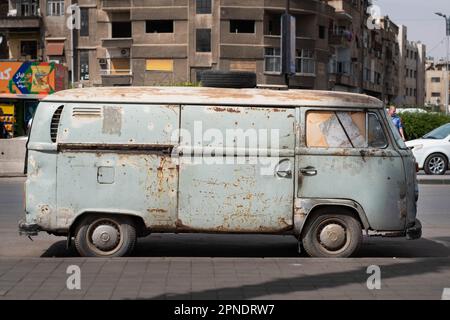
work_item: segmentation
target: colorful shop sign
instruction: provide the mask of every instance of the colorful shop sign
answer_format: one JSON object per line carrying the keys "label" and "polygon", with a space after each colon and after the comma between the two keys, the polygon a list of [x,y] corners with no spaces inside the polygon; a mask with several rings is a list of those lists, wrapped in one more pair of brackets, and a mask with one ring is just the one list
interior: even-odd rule
{"label": "colorful shop sign", "polygon": [[44,95],[53,93],[65,89],[65,82],[66,70],[64,66],[55,63],[37,62],[0,62],[0,93],[19,94],[31,94]]}

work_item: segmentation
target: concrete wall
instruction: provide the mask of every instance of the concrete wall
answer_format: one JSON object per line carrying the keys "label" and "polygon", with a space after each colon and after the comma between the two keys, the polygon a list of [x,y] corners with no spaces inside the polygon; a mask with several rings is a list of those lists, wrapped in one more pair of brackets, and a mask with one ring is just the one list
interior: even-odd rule
{"label": "concrete wall", "polygon": [[15,139],[4,139],[0,140],[0,176],[10,176],[23,175],[24,169],[24,165],[26,152],[26,148],[27,138],[17,138]]}

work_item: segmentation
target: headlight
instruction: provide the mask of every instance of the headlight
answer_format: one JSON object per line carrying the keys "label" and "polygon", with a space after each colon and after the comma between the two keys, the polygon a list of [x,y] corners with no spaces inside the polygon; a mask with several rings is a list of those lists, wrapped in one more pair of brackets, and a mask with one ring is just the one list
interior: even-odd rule
{"label": "headlight", "polygon": [[417,146],[413,146],[411,149],[415,151],[418,151],[422,149],[423,147],[423,145],[415,145]]}

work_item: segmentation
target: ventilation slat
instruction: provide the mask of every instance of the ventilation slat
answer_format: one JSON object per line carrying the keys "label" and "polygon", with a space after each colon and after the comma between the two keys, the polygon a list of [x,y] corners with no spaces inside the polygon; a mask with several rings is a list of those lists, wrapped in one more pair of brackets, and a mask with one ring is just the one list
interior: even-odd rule
{"label": "ventilation slat", "polygon": [[61,117],[64,106],[60,106],[54,113],[52,119],[50,127],[50,133],[51,141],[54,143],[58,142],[57,141],[58,131]]}
{"label": "ventilation slat", "polygon": [[75,117],[101,117],[102,115],[102,109],[100,108],[90,108],[78,107],[74,107],[72,111],[72,116]]}

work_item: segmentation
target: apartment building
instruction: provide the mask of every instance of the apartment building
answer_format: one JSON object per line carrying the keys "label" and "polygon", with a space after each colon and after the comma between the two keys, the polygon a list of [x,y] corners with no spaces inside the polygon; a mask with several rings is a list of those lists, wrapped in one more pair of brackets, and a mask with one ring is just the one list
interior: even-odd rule
{"label": "apartment building", "polygon": [[[450,76],[450,72],[447,72],[447,78],[446,73],[445,62],[442,61],[437,63],[431,62],[427,65],[426,76],[426,96],[425,100],[427,105],[433,106],[442,111],[445,111],[446,88],[446,84]],[[450,95],[450,86],[448,89]]]}
{"label": "apartment building", "polygon": [[[8,15],[0,21],[0,36],[6,29],[9,57],[29,58],[66,64],[72,72],[75,85],[94,86],[160,85],[201,82],[202,71],[213,69],[256,72],[259,85],[282,85],[286,82],[281,72],[281,17],[285,10],[286,0],[250,0],[246,2],[235,0],[9,0]],[[399,27],[386,16],[378,28],[369,31],[367,9],[370,4],[369,0],[290,0],[291,12],[296,18],[296,74],[290,78],[290,87],[367,93],[388,103],[411,104],[415,100],[419,105],[425,87],[420,85],[425,70],[421,59],[426,55],[424,46],[406,41],[406,27]],[[69,6],[76,3],[80,9],[80,26],[72,31],[66,24],[71,18]],[[10,24],[19,18],[27,22],[16,22],[17,29],[10,29]]]}
{"label": "apartment building", "polygon": [[[145,85],[172,84],[187,82],[199,82],[203,71],[213,69],[256,72],[259,84],[284,84],[284,78],[281,74],[281,16],[285,9],[285,0],[256,0],[243,2],[234,0],[193,0],[153,1],[145,0],[123,1],[98,1],[97,21],[90,22],[100,35],[96,53],[89,56],[90,73],[89,84],[100,85]],[[334,18],[334,9],[322,1],[291,1],[291,13],[296,16],[297,30],[297,74],[292,77],[290,84],[294,88],[328,89],[328,76],[327,69],[330,53],[328,42],[328,29]],[[81,82],[87,81],[81,77]],[[99,73],[92,69],[99,69]]]}
{"label": "apartment building", "polygon": [[426,54],[426,48],[424,44],[417,42],[408,41],[407,36],[407,29],[405,26],[401,26],[398,38],[400,50],[400,57],[398,65],[399,69],[399,81],[401,90],[399,93],[397,100],[397,104],[407,106],[414,106],[416,105],[423,106],[425,102],[425,76]]}
{"label": "apartment building", "polygon": [[338,91],[354,92],[356,93],[361,92],[363,66],[362,62],[364,57],[362,53],[362,38],[365,14],[368,5],[367,1],[355,0],[332,0],[327,3],[335,9],[335,19],[330,30],[330,38],[329,42],[333,49],[333,53],[331,57],[329,65],[330,81],[330,89]]}

